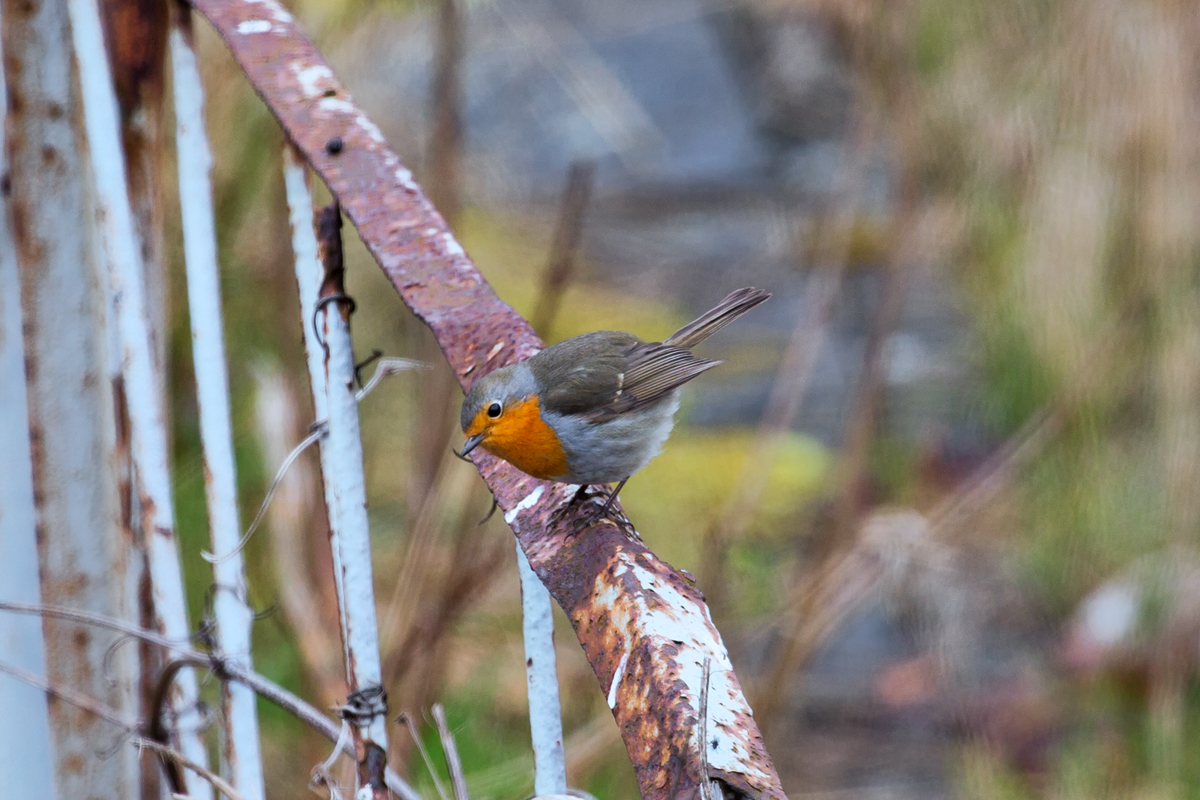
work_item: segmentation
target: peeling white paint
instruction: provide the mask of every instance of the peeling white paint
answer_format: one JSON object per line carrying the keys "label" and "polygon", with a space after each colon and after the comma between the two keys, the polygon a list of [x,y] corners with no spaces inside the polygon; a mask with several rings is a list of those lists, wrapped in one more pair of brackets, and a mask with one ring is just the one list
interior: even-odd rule
{"label": "peeling white paint", "polygon": [[[753,715],[735,681],[731,662],[706,607],[683,595],[658,572],[640,563],[630,555],[618,553],[618,564],[610,576],[604,573],[596,579],[594,604],[609,608],[611,630],[617,631],[639,630],[643,637],[651,640],[651,648],[656,651],[672,644],[677,652],[673,659],[676,668],[675,677],[687,686],[688,702],[698,713],[705,658],[711,660],[705,743],[709,765],[712,769],[746,774],[753,780],[771,781],[771,776],[759,769],[753,770],[747,743],[729,732],[743,730],[738,717]],[[615,707],[617,688],[627,660],[623,657],[609,694],[609,708]],[[631,574],[640,590],[631,596],[623,588],[623,577]],[[634,643],[627,638],[624,644],[627,654]],[[637,616],[636,626],[630,619]]]}
{"label": "peeling white paint", "polygon": [[627,666],[630,653],[628,649],[622,655],[615,672],[607,696],[607,700],[610,710],[615,708],[616,704],[618,691],[625,671]]}
{"label": "peeling white paint", "polygon": [[274,26],[269,20],[253,19],[243,21],[238,25],[236,30],[238,34],[246,35],[270,32]]}
{"label": "peeling white paint", "polygon": [[413,174],[409,169],[402,165],[397,167],[394,174],[399,183],[406,188],[411,189],[417,189]]}
{"label": "peeling white paint", "polygon": [[447,252],[453,256],[465,256],[465,251],[460,244],[450,232],[444,232],[443,237]]}
{"label": "peeling white paint", "polygon": [[364,114],[360,113],[356,118],[356,124],[366,132],[372,139],[378,143],[386,145],[386,141],[379,127]]}
{"label": "peeling white paint", "polygon": [[294,62],[290,66],[300,85],[305,97],[312,98],[322,95],[327,89],[336,88],[336,79],[331,69],[321,64],[305,66],[300,62]]}
{"label": "peeling white paint", "polygon": [[539,485],[527,496],[522,500],[512,509],[504,515],[505,523],[511,525],[519,513],[531,507],[539,501],[544,491],[544,487]]}
{"label": "peeling white paint", "polygon": [[353,103],[341,98],[335,97],[323,97],[317,104],[320,109],[324,111],[347,113],[355,113],[357,110]]}

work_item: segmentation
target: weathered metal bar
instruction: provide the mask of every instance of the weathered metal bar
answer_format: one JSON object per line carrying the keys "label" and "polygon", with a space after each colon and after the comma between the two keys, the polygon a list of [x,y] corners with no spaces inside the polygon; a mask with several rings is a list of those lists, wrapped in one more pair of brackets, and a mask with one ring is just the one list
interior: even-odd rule
{"label": "weathered metal bar", "polygon": [[[215,588],[213,602],[218,646],[223,655],[250,670],[252,611],[248,605],[243,560],[238,545],[241,534],[237,502],[237,490],[227,365],[224,343],[216,233],[210,176],[212,158],[205,128],[204,91],[192,41],[191,8],[181,3],[174,8],[169,43],[173,80],[179,192],[194,366],[205,469],[206,497],[212,547],[217,557],[213,565]],[[224,773],[243,796],[255,800],[265,797],[255,693],[247,685],[227,681],[221,686],[222,750]]]}
{"label": "weathered metal bar", "polygon": [[[0,601],[41,603],[38,563],[36,515],[27,395],[20,285],[17,257],[10,230],[9,207],[6,197],[0,216],[0,375],[6,376],[0,382],[0,453],[5,453],[6,478],[0,481]],[[46,696],[36,689],[13,680],[0,681],[0,708],[5,709],[5,719],[0,725],[0,784],[14,795],[32,800],[52,800],[55,796],[53,762],[50,749],[50,722]],[[0,615],[0,650],[14,666],[40,676],[46,675],[45,649],[39,620]],[[0,174],[8,175],[4,125],[0,125]],[[0,109],[8,110],[5,82],[0,79]]]}
{"label": "weathered metal bar", "polygon": [[532,568],[519,542],[516,548],[522,595],[523,631],[530,722],[535,775],[534,790],[536,796],[567,794],[567,782],[559,690],[553,636],[553,611],[549,593]]}
{"label": "weathered metal bar", "polygon": [[[538,481],[477,450],[472,456],[539,577],[569,616],[591,665],[607,694],[645,798],[699,797],[703,769],[700,748],[707,745],[710,776],[745,796],[778,798],[785,795],[701,593],[643,545],[636,532],[604,520],[577,534],[578,514],[551,515],[569,500],[576,488]],[[303,155],[326,182],[408,307],[430,327],[464,388],[480,374],[535,353],[543,346],[528,323],[497,297],[378,130],[339,83],[325,60],[276,0],[193,0],[195,7],[214,25],[251,81]],[[712,666],[706,744],[698,741],[697,724],[702,664],[707,658]]]}
{"label": "weathered metal bar", "polygon": [[303,328],[317,419],[328,419],[328,430],[319,444],[350,695],[342,714],[353,726],[359,767],[358,780],[378,800],[388,800],[384,777],[387,748],[387,705],[382,686],[360,429],[354,389],[355,363],[341,278],[340,212],[336,206],[323,210],[320,239],[313,238],[312,198],[307,186],[306,169],[286,147],[285,152],[285,180],[292,224]]}
{"label": "weathered metal bar", "polygon": [[[155,370],[149,313],[144,291],[143,260],[130,204],[117,102],[114,91],[97,0],[68,0],[67,5],[81,88],[84,126],[88,143],[98,222],[111,291],[116,299],[115,325],[119,334],[121,368],[130,423],[132,460],[135,468],[156,623],[167,637],[184,643],[189,637],[184,590],[174,532],[174,512],[170,475],[163,382]],[[197,764],[206,765],[207,754],[196,709],[198,695],[195,677],[187,672],[174,685],[171,707],[175,714],[179,750]],[[213,797],[210,784],[188,772],[188,793],[201,800]]]}
{"label": "weathered metal bar", "polygon": [[[78,95],[74,88],[69,26],[65,4],[4,1],[3,22],[8,164],[3,185],[20,273],[29,422],[42,600],[121,617],[136,615],[139,566],[131,561],[135,545],[124,535],[116,465],[120,462],[120,381],[110,381],[107,363],[103,267],[93,261],[91,213],[87,202],[86,146],[76,130]],[[140,797],[140,770],[134,753],[124,751],[107,759],[95,759],[95,751],[115,741],[107,725],[70,705],[50,701],[52,767],[57,796],[120,800]],[[79,631],[48,619],[43,625],[48,680],[82,690],[135,717],[138,677],[134,651],[119,651],[106,675],[102,662],[112,638],[96,631]],[[29,765],[14,759],[18,770]]]}

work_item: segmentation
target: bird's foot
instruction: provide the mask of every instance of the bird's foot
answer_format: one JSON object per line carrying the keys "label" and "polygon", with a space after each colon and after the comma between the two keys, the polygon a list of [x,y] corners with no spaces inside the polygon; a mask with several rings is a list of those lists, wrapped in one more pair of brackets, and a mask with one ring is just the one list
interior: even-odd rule
{"label": "bird's foot", "polygon": [[624,520],[623,516],[614,512],[614,505],[617,498],[626,481],[622,480],[615,489],[608,493],[602,504],[596,502],[601,497],[605,497],[602,493],[589,497],[583,494],[583,486],[568,506],[572,505],[582,497],[592,501],[585,512],[577,519],[574,533],[578,533],[596,523],[607,516],[620,525]]}

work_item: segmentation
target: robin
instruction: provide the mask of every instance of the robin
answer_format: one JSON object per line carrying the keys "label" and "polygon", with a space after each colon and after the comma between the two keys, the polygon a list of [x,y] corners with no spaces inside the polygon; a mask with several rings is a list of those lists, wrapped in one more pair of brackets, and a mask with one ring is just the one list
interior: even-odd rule
{"label": "robin", "polygon": [[535,478],[580,485],[577,499],[592,485],[617,483],[597,517],[606,515],[626,481],[658,454],[671,431],[680,401],[680,386],[722,362],[698,358],[689,350],[770,297],[769,293],[745,287],[730,294],[715,307],[661,342],[645,342],[633,334],[616,331],[600,331],[579,335],[546,348],[526,360],[491,372],[472,384],[461,409],[461,427],[467,438],[461,457],[479,446]]}

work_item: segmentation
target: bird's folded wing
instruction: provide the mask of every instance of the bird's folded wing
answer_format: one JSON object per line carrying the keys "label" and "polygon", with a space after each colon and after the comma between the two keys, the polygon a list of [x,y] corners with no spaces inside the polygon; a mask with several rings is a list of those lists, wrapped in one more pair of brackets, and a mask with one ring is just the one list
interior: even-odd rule
{"label": "bird's folded wing", "polygon": [[589,412],[588,416],[594,421],[600,422],[654,403],[679,386],[722,362],[698,358],[686,349],[660,343],[638,343],[627,353],[625,367],[613,397],[609,402]]}

